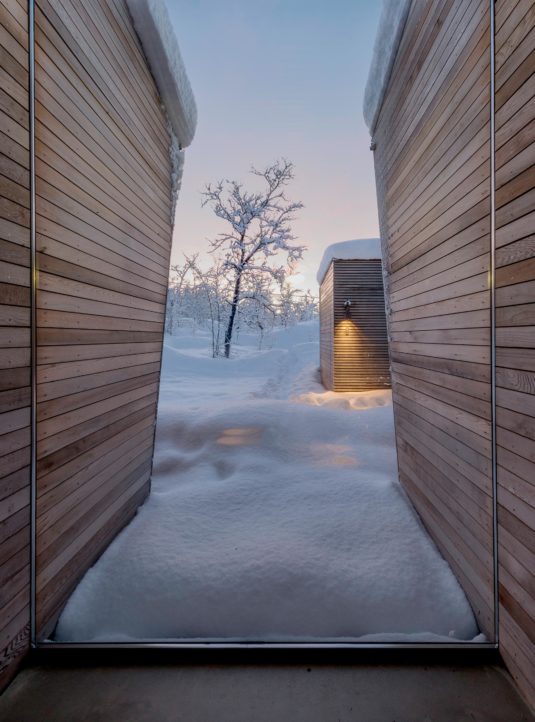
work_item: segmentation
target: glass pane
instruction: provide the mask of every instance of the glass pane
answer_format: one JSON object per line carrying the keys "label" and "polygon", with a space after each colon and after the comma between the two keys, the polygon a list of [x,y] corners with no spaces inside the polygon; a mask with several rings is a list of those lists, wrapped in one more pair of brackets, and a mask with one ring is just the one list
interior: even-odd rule
{"label": "glass pane", "polygon": [[[495,177],[491,171],[489,3],[398,3],[391,17],[373,3],[256,4],[238,1],[205,6],[167,2],[168,19],[141,3],[86,6],[74,2],[59,24],[46,8],[37,14],[39,35],[51,50],[36,66],[37,255],[38,259],[37,629],[39,638],[64,642],[179,641],[420,644],[480,643],[495,641],[493,434],[492,266],[491,205]],[[520,479],[526,476],[527,427],[521,426],[516,371],[532,361],[503,352],[498,384],[502,388],[503,462]],[[199,109],[198,132],[191,88],[168,31],[172,27],[180,42]],[[497,325],[514,326],[514,311],[502,310]],[[89,24],[106,30],[80,39],[78,28]],[[497,301],[507,310],[515,303],[504,291]],[[185,156],[185,176],[172,225]],[[498,261],[507,268],[518,249]]]}

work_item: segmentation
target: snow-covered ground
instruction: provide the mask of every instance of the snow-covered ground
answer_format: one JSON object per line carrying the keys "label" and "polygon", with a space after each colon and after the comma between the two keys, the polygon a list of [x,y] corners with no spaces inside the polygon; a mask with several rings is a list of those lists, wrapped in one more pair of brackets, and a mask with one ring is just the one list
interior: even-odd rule
{"label": "snow-covered ground", "polygon": [[274,333],[270,350],[257,351],[255,340],[242,337],[232,359],[210,359],[208,335],[186,333],[166,339],[159,409],[154,473],[151,495],[129,526],[116,539],[75,590],[60,619],[55,639],[105,641],[170,638],[284,641],[292,640],[433,641],[473,638],[479,633],[470,606],[450,569],[428,537],[396,479],[391,395],[384,391],[337,394],[325,392],[318,381],[318,330],[316,321]]}

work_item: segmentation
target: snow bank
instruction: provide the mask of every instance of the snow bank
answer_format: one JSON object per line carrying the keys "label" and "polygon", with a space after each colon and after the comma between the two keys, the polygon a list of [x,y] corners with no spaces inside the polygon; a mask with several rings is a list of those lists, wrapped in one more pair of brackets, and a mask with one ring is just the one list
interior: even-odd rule
{"label": "snow bank", "polygon": [[183,333],[165,341],[153,483],[150,497],[133,520],[84,577],[62,613],[55,636],[59,640],[118,641],[170,639],[219,640],[447,641],[474,638],[478,631],[470,606],[450,569],[426,533],[397,480],[391,396],[388,391],[342,395],[347,403],[340,408],[328,391],[322,401],[318,379],[318,325],[314,321],[275,333],[272,348],[259,353],[244,335],[233,359],[211,359],[208,335]]}
{"label": "snow bank", "polygon": [[317,280],[320,285],[333,259],[381,259],[381,243],[380,238],[367,238],[363,239],[358,239],[336,243],[329,246],[325,250],[317,275]]}
{"label": "snow bank", "polygon": [[127,0],[127,4],[144,51],[174,132],[182,149],[190,145],[194,136],[197,120],[197,110],[194,97],[164,0]]}
{"label": "snow bank", "polygon": [[323,390],[319,392],[309,391],[299,394],[293,395],[292,400],[317,406],[322,406],[335,409],[361,410],[387,406],[391,405],[391,390],[380,390],[361,392],[336,392]]}
{"label": "snow bank", "polygon": [[383,101],[403,31],[410,6],[412,0],[383,0],[383,6],[374,47],[371,65],[365,90],[363,112],[365,121],[372,134]]}

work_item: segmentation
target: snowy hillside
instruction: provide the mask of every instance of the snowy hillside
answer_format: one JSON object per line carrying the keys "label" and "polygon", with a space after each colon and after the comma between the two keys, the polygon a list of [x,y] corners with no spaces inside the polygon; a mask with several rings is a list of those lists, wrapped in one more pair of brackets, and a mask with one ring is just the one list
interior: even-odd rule
{"label": "snowy hillside", "polygon": [[390,392],[343,394],[326,393],[318,382],[318,329],[315,321],[275,333],[271,350],[257,351],[252,339],[241,337],[232,360],[210,358],[208,337],[201,333],[166,338],[152,492],[145,505],[80,583],[59,620],[57,640],[112,640],[194,638],[253,640],[323,639],[398,640],[472,639],[478,632],[470,607],[454,576],[424,531],[397,481]]}

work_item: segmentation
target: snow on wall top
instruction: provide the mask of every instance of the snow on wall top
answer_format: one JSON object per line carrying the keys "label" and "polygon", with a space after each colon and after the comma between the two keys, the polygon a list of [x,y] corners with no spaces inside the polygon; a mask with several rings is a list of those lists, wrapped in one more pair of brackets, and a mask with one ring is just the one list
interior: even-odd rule
{"label": "snow on wall top", "polygon": [[164,0],[126,0],[135,28],[140,40],[173,130],[177,137],[181,148],[188,146],[193,140],[197,121],[197,109],[192,89],[185,68]]}
{"label": "snow on wall top", "polygon": [[363,112],[365,121],[372,134],[378,116],[390,77],[410,6],[412,0],[383,0],[383,5],[374,47],[371,64],[364,95],[364,103]]}
{"label": "snow on wall top", "polygon": [[381,242],[379,238],[365,238],[336,243],[327,247],[324,253],[317,275],[317,282],[321,284],[332,260],[337,259],[351,260],[354,259],[381,259]]}

